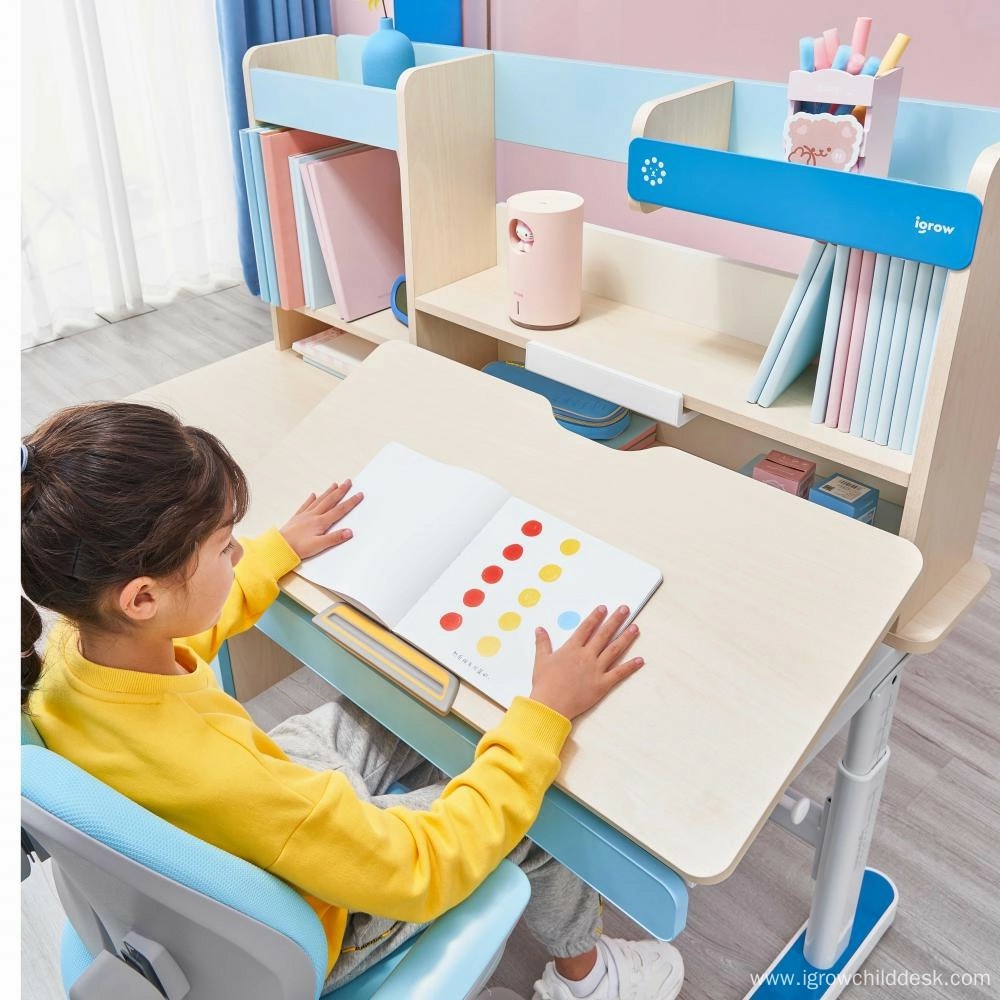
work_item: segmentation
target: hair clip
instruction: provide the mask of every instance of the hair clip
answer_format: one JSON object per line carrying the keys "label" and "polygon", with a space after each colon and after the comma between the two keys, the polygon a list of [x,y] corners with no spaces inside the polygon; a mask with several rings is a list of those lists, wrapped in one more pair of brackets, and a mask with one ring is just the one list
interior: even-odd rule
{"label": "hair clip", "polygon": [[22,474],[26,471],[28,464],[29,452],[26,444],[22,443],[20,447],[21,451],[21,463],[20,470]]}

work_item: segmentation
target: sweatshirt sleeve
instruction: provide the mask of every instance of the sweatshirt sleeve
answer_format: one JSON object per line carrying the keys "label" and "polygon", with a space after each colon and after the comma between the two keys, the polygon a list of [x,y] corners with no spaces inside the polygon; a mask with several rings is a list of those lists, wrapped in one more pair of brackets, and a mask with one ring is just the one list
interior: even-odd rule
{"label": "sweatshirt sleeve", "polygon": [[212,659],[226,639],[250,628],[279,594],[278,580],[299,565],[299,557],[276,527],[253,539],[240,539],[245,552],[235,568],[235,579],[218,621],[212,629],[182,641],[207,662]]}
{"label": "sweatshirt sleeve", "polygon": [[536,818],[544,794],[560,770],[559,754],[571,728],[569,720],[540,703],[517,697],[499,725],[480,739],[472,766],[449,782],[439,799],[425,812],[396,807],[382,810],[358,798],[344,775],[325,771],[325,787],[309,812],[289,836],[268,870],[317,898],[345,908],[397,920],[420,922],[432,920],[468,896],[525,834]]}

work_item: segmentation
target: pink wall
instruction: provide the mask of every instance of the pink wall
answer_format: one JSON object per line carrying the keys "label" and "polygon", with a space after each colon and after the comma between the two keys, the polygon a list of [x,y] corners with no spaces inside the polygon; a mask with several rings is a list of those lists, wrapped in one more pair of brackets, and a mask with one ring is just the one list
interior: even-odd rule
{"label": "pink wall", "polygon": [[[914,38],[905,56],[904,97],[1000,106],[1000,72],[996,69],[1000,42],[1000,0],[967,0],[933,4],[925,0],[870,0],[865,9],[839,2],[805,3],[800,0],[702,0],[690,4],[657,0],[492,0],[492,40],[494,49],[768,81],[783,81],[797,59],[797,39],[836,26],[847,42],[856,16],[863,13],[874,18],[869,51],[880,54],[898,30]],[[629,210],[625,201],[625,165],[504,143],[498,150],[497,200],[517,191],[548,187],[573,190],[585,197],[588,221],[791,271],[798,270],[806,241],[667,210],[645,215]],[[368,33],[376,20],[362,0],[333,0],[335,31]],[[485,0],[464,0],[466,45],[481,46],[485,40]]]}

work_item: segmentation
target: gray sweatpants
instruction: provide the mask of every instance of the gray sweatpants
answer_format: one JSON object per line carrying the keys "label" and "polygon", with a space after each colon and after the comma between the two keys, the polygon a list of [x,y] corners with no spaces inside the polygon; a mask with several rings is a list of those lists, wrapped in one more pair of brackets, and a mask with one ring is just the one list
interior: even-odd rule
{"label": "gray sweatpants", "polygon": [[[336,769],[346,776],[359,797],[380,807],[401,806],[416,810],[426,809],[441,794],[448,778],[407,745],[346,699],[329,702],[305,715],[290,717],[268,734],[293,761],[316,770]],[[529,929],[554,957],[566,957],[588,952],[601,932],[601,901],[597,893],[525,837],[507,857],[523,870],[531,882],[531,897],[523,917]],[[423,925],[404,923],[362,913],[350,913],[342,951],[324,987],[324,992],[338,987],[365,971],[419,931]],[[402,794],[388,794],[388,789],[398,781],[412,790]]]}

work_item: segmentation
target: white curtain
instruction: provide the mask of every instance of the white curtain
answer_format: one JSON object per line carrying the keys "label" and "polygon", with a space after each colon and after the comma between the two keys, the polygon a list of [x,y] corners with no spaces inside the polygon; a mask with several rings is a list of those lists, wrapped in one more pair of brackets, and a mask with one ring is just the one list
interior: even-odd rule
{"label": "white curtain", "polygon": [[22,348],[138,313],[171,300],[180,290],[201,293],[233,284],[240,276],[230,152],[213,0],[33,0],[22,6]]}

